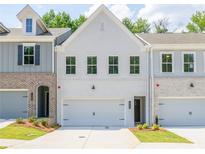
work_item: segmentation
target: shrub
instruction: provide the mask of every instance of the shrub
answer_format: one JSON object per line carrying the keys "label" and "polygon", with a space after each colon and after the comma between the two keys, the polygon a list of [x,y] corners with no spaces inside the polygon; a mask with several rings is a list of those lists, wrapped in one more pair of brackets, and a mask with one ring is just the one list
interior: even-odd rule
{"label": "shrub", "polygon": [[24,124],[25,123],[22,118],[17,118],[16,121],[17,124]]}
{"label": "shrub", "polygon": [[137,127],[137,129],[142,130],[143,125],[142,124],[138,124]]}
{"label": "shrub", "polygon": [[144,123],[142,127],[144,129],[148,129],[148,124]]}
{"label": "shrub", "polygon": [[155,124],[153,124],[152,129],[152,130],[157,131],[155,130],[159,130],[159,125]]}
{"label": "shrub", "polygon": [[42,118],[41,123],[43,126],[48,127],[48,120],[44,119],[43,120]]}
{"label": "shrub", "polygon": [[32,123],[37,120],[37,118],[33,116],[28,118],[28,122]]}
{"label": "shrub", "polygon": [[33,122],[33,125],[37,127],[39,126],[39,121],[37,120]]}

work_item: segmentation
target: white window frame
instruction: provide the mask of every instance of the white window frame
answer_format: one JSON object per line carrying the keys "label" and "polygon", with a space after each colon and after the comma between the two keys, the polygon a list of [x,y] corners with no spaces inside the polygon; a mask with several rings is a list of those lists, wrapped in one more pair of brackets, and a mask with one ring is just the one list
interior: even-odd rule
{"label": "white window frame", "polygon": [[[35,65],[35,43],[24,43],[23,46],[23,65],[28,66],[30,65],[33,66]],[[25,58],[24,51],[25,53],[24,48],[25,47],[33,47],[34,50],[33,55],[34,59],[34,63],[32,64],[25,64],[24,61],[24,56]],[[27,54],[26,56],[28,56]]]}
{"label": "white window frame", "polygon": [[[68,75],[76,75],[77,73],[77,60],[76,56],[70,55],[66,55],[65,58],[65,67],[66,65],[65,70],[65,74]],[[67,66],[71,66],[75,66],[75,74],[67,74],[66,72]],[[69,65],[67,65],[66,61],[67,63],[67,57],[75,57],[75,65],[67,64]]]}
{"label": "white window frame", "polygon": [[[195,73],[196,71],[196,52],[182,52],[182,58],[181,56],[182,62],[182,72],[185,73]],[[184,54],[193,54],[194,56],[194,71],[192,72],[185,72],[184,69]]]}
{"label": "white window frame", "polygon": [[[25,24],[25,32],[29,34],[33,33],[33,18],[29,17],[27,19],[26,17]],[[32,20],[31,27],[31,32],[27,32],[27,20],[30,19]]]}
{"label": "white window frame", "polygon": [[[138,55],[130,55],[129,58],[128,62],[129,60],[129,74],[132,75],[137,75],[141,74],[141,57]],[[138,65],[139,67],[139,73],[130,73],[130,68],[131,64],[130,63],[130,58],[132,57],[139,57],[139,64],[132,64],[132,66],[134,66]]]}
{"label": "white window frame", "polygon": [[[120,61],[120,59],[118,55],[109,55],[107,59],[108,68],[107,66],[108,70],[107,73],[108,71],[108,75],[113,75],[113,76],[121,74],[120,73],[120,66],[119,68],[120,64],[119,59]],[[109,61],[109,57],[118,57],[118,65],[117,63],[118,69],[118,73],[114,74],[110,74],[109,71],[109,65],[110,67]],[[116,64],[113,64],[113,67],[115,65],[116,67]]]}
{"label": "white window frame", "polygon": [[[90,55],[86,57],[86,71],[87,75],[93,75],[97,75],[98,73],[98,57],[95,55]],[[88,65],[88,57],[96,57],[96,64],[90,64]],[[96,66],[96,73],[91,73],[89,74],[88,71],[88,66],[92,66]]]}
{"label": "white window frame", "polygon": [[[160,73],[174,73],[174,52],[160,52]],[[162,55],[165,54],[171,54],[172,56],[172,72],[163,72],[162,69]]]}

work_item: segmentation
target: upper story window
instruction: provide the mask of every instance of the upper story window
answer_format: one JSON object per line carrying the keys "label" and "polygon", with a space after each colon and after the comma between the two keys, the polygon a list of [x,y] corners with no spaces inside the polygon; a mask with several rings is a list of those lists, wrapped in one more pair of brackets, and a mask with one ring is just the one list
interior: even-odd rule
{"label": "upper story window", "polygon": [[66,74],[75,74],[76,72],[76,58],[73,56],[68,56],[70,57],[66,57]]}
{"label": "upper story window", "polygon": [[194,72],[195,71],[194,68],[195,66],[194,61],[195,63],[194,58],[194,53],[184,53],[183,56],[183,64],[184,62],[183,67],[183,71],[186,72]]}
{"label": "upper story window", "polygon": [[171,53],[162,53],[161,56],[161,71],[164,72],[172,72],[172,67],[173,57]]}
{"label": "upper story window", "polygon": [[24,53],[23,51],[24,55],[24,64],[27,65],[34,65],[34,56],[35,58],[34,50],[34,46],[24,46]]}
{"label": "upper story window", "polygon": [[139,56],[131,56],[130,59],[130,74],[139,74],[140,72],[140,60]]}
{"label": "upper story window", "polygon": [[32,33],[32,19],[31,18],[27,18],[26,21],[26,32],[28,33]]}
{"label": "upper story window", "polygon": [[118,74],[118,56],[109,56],[109,74]]}
{"label": "upper story window", "polygon": [[95,56],[91,56],[87,57],[87,74],[97,74],[97,57]]}

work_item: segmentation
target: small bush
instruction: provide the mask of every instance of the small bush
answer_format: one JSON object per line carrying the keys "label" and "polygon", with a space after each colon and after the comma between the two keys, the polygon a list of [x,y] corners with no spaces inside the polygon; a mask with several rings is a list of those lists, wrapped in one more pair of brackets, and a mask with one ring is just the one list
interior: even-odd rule
{"label": "small bush", "polygon": [[33,122],[33,125],[37,127],[39,126],[39,121],[37,120]]}
{"label": "small bush", "polygon": [[33,116],[28,118],[28,122],[32,123],[36,121],[37,119],[37,118]]}
{"label": "small bush", "polygon": [[43,126],[48,127],[48,120],[44,119],[43,120],[42,118],[41,123]]}
{"label": "small bush", "polygon": [[152,129],[152,130],[157,131],[155,130],[159,130],[159,125],[155,124],[153,124]]}
{"label": "small bush", "polygon": [[137,127],[137,129],[142,130],[143,125],[142,124],[138,124]]}
{"label": "small bush", "polygon": [[24,124],[25,123],[22,118],[17,118],[16,121],[17,124]]}
{"label": "small bush", "polygon": [[142,127],[144,129],[148,129],[149,125],[148,127],[148,124],[144,123]]}

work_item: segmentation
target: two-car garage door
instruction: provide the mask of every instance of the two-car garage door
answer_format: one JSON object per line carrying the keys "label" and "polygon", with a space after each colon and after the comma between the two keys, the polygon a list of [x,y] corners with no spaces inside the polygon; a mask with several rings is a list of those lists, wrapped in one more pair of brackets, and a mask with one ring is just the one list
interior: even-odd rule
{"label": "two-car garage door", "polygon": [[205,125],[205,99],[198,99],[200,98],[194,99],[182,98],[180,99],[161,99],[159,105],[159,121],[161,125],[166,126],[170,126],[174,125],[178,126],[195,125]]}
{"label": "two-car garage door", "polygon": [[15,119],[20,117],[23,118],[27,118],[27,92],[25,91],[0,91],[0,119]]}
{"label": "two-car garage door", "polygon": [[123,126],[124,124],[125,117],[124,116],[124,102],[121,100],[65,100],[63,103],[62,125],[65,126]]}

